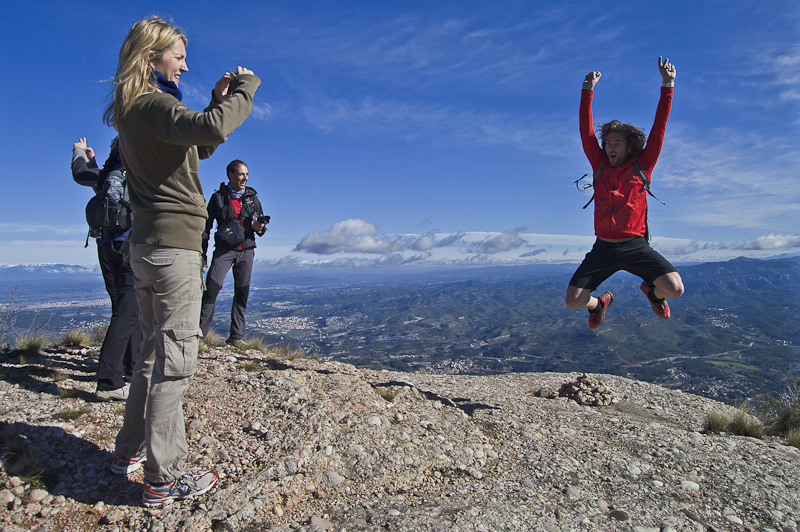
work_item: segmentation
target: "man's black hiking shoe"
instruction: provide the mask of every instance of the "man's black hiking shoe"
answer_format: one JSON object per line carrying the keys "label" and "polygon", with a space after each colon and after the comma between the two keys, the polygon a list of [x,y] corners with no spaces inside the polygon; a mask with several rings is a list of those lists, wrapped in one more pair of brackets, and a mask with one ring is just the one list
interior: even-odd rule
{"label": "man's black hiking shoe", "polygon": [[605,318],[605,313],[608,307],[613,303],[614,297],[610,291],[607,291],[597,299],[599,300],[598,306],[602,306],[599,310],[589,311],[590,315],[589,320],[589,327],[593,329],[599,327],[603,322]]}

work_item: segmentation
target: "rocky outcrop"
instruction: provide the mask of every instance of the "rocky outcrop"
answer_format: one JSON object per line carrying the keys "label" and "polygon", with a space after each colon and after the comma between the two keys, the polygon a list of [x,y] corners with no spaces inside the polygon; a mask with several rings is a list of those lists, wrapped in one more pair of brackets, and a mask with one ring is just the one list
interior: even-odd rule
{"label": "rocky outcrop", "polygon": [[800,451],[780,443],[726,435],[703,434],[702,425],[708,413],[731,408],[712,400],[616,376],[544,373],[485,376],[413,374],[363,370],[338,362],[311,360],[272,360],[257,352],[223,348],[206,350],[184,405],[190,449],[189,465],[216,468],[222,476],[217,488],[202,498],[147,511],[140,504],[141,470],[127,477],[112,475],[107,469],[122,416],[122,405],[92,401],[95,360],[78,351],[54,350],[35,357],[0,354],[0,438],[3,470],[0,474],[0,530],[151,531],[415,531],[709,530],[796,531],[800,528]]}

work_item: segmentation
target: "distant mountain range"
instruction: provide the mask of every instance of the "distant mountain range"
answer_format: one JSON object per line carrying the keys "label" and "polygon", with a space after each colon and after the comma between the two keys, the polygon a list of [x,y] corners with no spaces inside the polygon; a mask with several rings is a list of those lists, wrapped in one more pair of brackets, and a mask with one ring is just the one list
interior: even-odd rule
{"label": "distant mountain range", "polygon": [[[800,256],[766,260],[741,258],[723,262],[679,266],[687,291],[680,300],[672,300],[673,318],[665,321],[656,317],[638,287],[641,280],[624,272],[611,277],[601,288],[614,291],[616,299],[601,329],[588,329],[586,312],[567,310],[562,298],[575,264],[530,266],[375,269],[308,268],[254,271],[248,310],[248,329],[274,343],[285,343],[363,367],[445,373],[489,373],[559,371],[583,371],[614,373],[730,401],[765,393],[780,393],[787,377],[800,374]],[[88,267],[54,264],[0,267],[0,282],[14,291],[16,331],[44,322],[51,331],[96,325],[108,319],[108,309],[96,305],[105,298],[100,271]],[[232,286],[229,280],[220,297],[215,329],[226,335]]]}

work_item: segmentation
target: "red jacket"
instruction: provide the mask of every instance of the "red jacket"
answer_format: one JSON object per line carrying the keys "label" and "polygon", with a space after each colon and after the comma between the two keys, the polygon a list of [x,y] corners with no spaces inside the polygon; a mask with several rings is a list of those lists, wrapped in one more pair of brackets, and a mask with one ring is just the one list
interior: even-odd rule
{"label": "red jacket", "polygon": [[594,222],[596,236],[605,239],[624,239],[645,235],[646,192],[633,167],[633,161],[637,160],[645,173],[650,176],[660,154],[672,102],[673,87],[662,87],[654,123],[643,151],[636,157],[615,168],[610,165],[608,158],[600,146],[594,132],[592,109],[593,91],[582,91],[579,116],[581,137],[584,151],[592,167],[593,176],[604,163],[608,165],[594,184],[594,199],[595,203]]}

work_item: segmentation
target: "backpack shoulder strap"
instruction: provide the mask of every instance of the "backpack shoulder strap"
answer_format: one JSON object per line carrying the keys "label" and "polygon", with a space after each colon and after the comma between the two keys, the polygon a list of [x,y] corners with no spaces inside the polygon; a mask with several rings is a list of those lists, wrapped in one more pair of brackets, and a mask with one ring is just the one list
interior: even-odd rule
{"label": "backpack shoulder strap", "polygon": [[[608,163],[604,163],[604,164],[600,166],[598,170],[593,175],[592,187],[593,189],[596,182],[602,174],[605,168],[607,167]],[[586,209],[594,200],[595,196],[593,191],[592,197],[582,209]]]}
{"label": "backpack shoulder strap", "polygon": [[663,201],[658,198],[651,192],[650,187],[651,180],[649,176],[644,172],[637,160],[633,161],[633,167],[640,179],[642,180],[643,186],[648,195],[649,195],[658,201],[663,205],[667,205]]}

